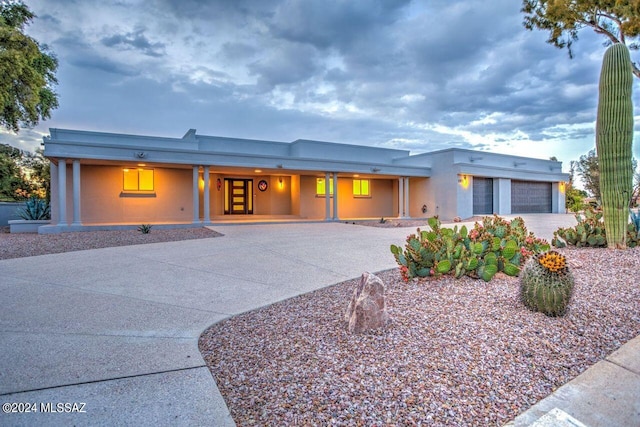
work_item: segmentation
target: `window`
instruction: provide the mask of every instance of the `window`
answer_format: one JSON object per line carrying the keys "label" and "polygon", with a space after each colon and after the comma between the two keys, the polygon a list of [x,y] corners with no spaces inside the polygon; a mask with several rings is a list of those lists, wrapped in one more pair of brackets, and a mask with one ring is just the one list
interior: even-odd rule
{"label": "window", "polygon": [[123,171],[123,191],[154,191],[154,169],[145,169],[141,168],[131,169],[125,168]]}
{"label": "window", "polygon": [[371,197],[370,190],[370,183],[368,179],[353,179],[353,193],[354,197]]}
{"label": "window", "polygon": [[[323,178],[317,178],[316,187],[316,196],[321,196],[325,197],[326,195],[326,186],[325,179]],[[334,192],[333,184],[333,180],[331,179],[329,180],[330,184],[330,196],[333,196]]]}

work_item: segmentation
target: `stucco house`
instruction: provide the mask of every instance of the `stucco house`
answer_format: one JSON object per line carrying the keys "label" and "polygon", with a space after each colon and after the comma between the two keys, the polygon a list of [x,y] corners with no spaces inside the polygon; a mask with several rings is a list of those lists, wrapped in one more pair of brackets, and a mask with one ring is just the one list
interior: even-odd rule
{"label": "stucco house", "polygon": [[565,203],[564,188],[569,175],[562,173],[561,162],[454,148],[414,155],[404,150],[304,140],[297,140],[289,143],[198,135],[193,128],[181,138],[130,135],[52,128],[44,141],[44,154],[51,162],[52,224],[39,229],[41,233],[118,227],[144,224],[190,225],[242,220],[278,219],[332,221],[349,219],[438,216],[445,221],[456,217],[467,218],[474,215],[546,212],[563,214]]}

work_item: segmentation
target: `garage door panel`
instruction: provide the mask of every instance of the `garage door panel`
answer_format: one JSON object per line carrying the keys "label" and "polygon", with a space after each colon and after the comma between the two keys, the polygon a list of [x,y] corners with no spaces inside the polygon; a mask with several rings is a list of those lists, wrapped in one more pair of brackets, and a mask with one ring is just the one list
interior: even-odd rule
{"label": "garage door panel", "polygon": [[511,201],[512,205],[511,210],[513,214],[526,213],[552,213],[552,184],[548,182],[516,181],[511,181]]}
{"label": "garage door panel", "polygon": [[476,215],[493,214],[493,179],[489,178],[473,177],[473,214]]}

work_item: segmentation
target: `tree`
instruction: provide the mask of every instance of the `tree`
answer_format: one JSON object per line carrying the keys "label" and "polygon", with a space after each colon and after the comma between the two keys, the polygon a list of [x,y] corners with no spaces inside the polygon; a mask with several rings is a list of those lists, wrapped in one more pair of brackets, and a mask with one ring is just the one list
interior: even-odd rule
{"label": "tree", "polygon": [[25,4],[19,2],[0,0],[0,125],[17,133],[21,127],[33,127],[41,120],[50,118],[52,110],[58,107],[58,98],[52,87],[58,82],[55,76],[58,64],[54,55],[50,53],[46,45],[41,45],[35,40],[23,33],[24,28],[35,16]]}
{"label": "tree", "polygon": [[[640,2],[635,0],[523,0],[521,11],[525,14],[523,25],[529,30],[537,29],[550,32],[547,42],[561,49],[566,48],[572,58],[572,43],[578,40],[578,32],[584,28],[590,28],[596,33],[605,36],[607,45],[618,43],[627,44],[630,50],[638,50],[640,45],[632,40],[640,37]],[[640,79],[640,70],[636,63],[632,63],[633,74]]]}
{"label": "tree", "polygon": [[25,200],[33,191],[33,187],[21,167],[22,151],[18,149],[2,143],[0,146],[0,200],[5,201]]}
{"label": "tree", "polygon": [[34,192],[39,197],[50,201],[50,161],[44,157],[44,153],[42,148],[37,148],[34,154],[27,152],[23,152],[23,157],[22,161],[23,171],[26,171],[29,177],[30,182],[34,188]]}
{"label": "tree", "polygon": [[576,213],[584,209],[584,199],[589,195],[583,190],[579,189],[575,187],[575,173],[577,161],[570,161],[569,181],[566,187],[565,198],[565,205],[568,210]]}
{"label": "tree", "polygon": [[586,155],[582,155],[577,162],[572,162],[572,165],[575,165],[575,168],[582,181],[584,187],[587,192],[598,201],[600,201],[599,167],[597,154],[595,149],[591,149]]}
{"label": "tree", "polygon": [[[580,177],[586,191],[599,202],[601,201],[600,182],[600,171],[598,159],[595,149],[592,149],[585,155],[580,156],[579,160],[570,162],[571,170],[575,170]],[[636,175],[636,182],[635,186],[640,198],[640,171]],[[637,170],[637,160],[633,158],[632,162],[633,170]]]}

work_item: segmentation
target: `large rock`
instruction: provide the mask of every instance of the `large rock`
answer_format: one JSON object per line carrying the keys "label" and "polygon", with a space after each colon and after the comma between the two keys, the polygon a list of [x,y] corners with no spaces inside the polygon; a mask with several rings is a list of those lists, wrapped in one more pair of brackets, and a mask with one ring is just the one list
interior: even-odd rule
{"label": "large rock", "polygon": [[354,290],[352,297],[345,314],[345,319],[348,323],[348,331],[352,333],[361,333],[368,330],[381,328],[387,324],[390,320],[385,303],[385,286],[381,279],[375,275],[365,271],[362,276],[358,285]]}

